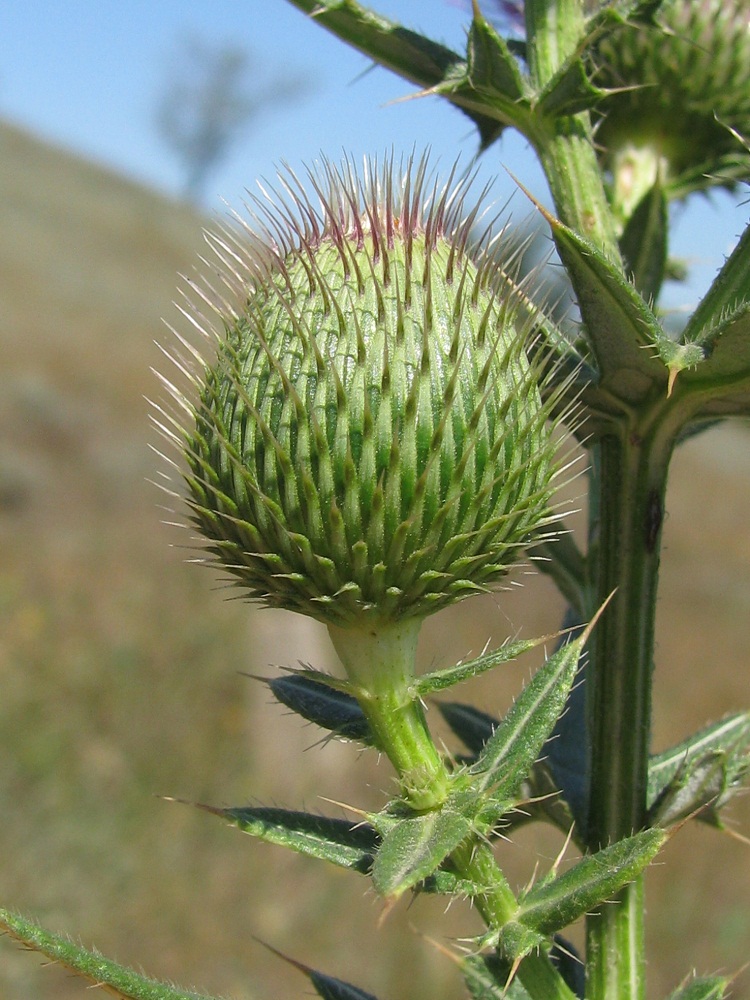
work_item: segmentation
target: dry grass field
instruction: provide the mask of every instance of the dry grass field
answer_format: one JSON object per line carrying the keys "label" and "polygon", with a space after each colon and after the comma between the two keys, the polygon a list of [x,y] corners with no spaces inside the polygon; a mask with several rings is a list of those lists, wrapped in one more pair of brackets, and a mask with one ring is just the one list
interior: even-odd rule
{"label": "dry grass field", "polygon": [[[163,524],[160,493],[146,481],[159,473],[144,398],[159,391],[149,367],[165,365],[153,340],[169,340],[160,318],[180,320],[173,306],[177,272],[189,270],[202,241],[202,221],[185,208],[3,126],[0,131],[0,823],[0,901],[156,976],[238,1000],[292,1000],[311,995],[307,983],[254,942],[254,935],[310,964],[357,982],[386,1000],[447,1000],[462,995],[455,969],[413,927],[445,939],[477,930],[473,915],[454,906],[445,925],[439,899],[400,906],[378,929],[379,905],[361,880],[260,845],[192,808],[163,801],[165,795],[223,805],[262,802],[333,810],[319,795],[366,807],[380,802],[389,772],[352,747],[319,744],[320,733],[284,714],[244,672],[265,673],[301,659],[326,667],[330,654],[324,633],[305,622],[226,600],[210,573],[187,564],[180,532]],[[654,745],[659,750],[710,719],[750,703],[750,431],[736,426],[713,431],[685,445],[675,463],[668,501],[658,635]],[[665,996],[688,970],[733,970],[750,959],[750,847],[693,823],[677,835],[648,879],[651,997]],[[521,591],[478,599],[441,615],[424,629],[423,660],[444,665],[493,639],[553,631],[561,618],[561,603],[545,579],[535,578]],[[4,941],[0,943],[0,996],[5,1000],[67,1000],[85,996],[84,985]],[[533,666],[531,659],[461,693],[489,711],[501,711]],[[514,879],[528,879],[538,850],[551,859],[560,841],[545,830],[502,847]],[[738,827],[750,834],[748,798],[733,808]],[[733,995],[750,999],[748,972]]]}

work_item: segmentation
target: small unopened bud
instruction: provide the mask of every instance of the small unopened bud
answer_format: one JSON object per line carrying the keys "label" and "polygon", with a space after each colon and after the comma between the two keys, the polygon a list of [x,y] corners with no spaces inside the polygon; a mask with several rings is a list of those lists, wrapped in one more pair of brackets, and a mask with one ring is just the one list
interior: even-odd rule
{"label": "small unopened bud", "polygon": [[278,191],[254,201],[252,220],[213,237],[223,294],[203,293],[217,316],[195,321],[215,339],[213,351],[194,378],[199,398],[189,401],[177,394],[183,414],[166,431],[185,451],[191,513],[214,555],[250,597],[270,606],[298,611],[337,627],[417,619],[496,583],[555,519],[552,484],[559,470],[550,414],[560,409],[560,394],[546,383],[542,362],[530,358],[530,321],[522,318],[523,295],[487,250],[471,250],[478,209],[467,210],[468,183],[441,190],[427,180],[426,162],[410,163],[401,176],[389,160],[381,167],[369,162],[360,178],[348,162],[310,173],[311,197],[291,171],[279,177]]}
{"label": "small unopened bud", "polygon": [[[605,39],[595,52],[595,84],[607,88],[626,88],[605,98],[598,108],[603,116],[596,135],[606,166],[614,173],[616,182],[636,185],[630,198],[631,209],[657,175],[668,196],[678,198],[713,185],[732,186],[738,179],[750,176],[750,157],[740,137],[750,138],[750,7],[746,0],[666,0],[658,9],[655,26],[626,25]],[[627,191],[619,196],[621,202],[628,200]]]}

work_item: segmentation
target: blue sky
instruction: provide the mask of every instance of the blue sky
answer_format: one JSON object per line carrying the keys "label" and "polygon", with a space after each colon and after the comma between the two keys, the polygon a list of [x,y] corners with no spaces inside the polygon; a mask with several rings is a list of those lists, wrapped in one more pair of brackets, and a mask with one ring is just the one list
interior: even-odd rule
{"label": "blue sky", "polygon": [[[397,152],[430,146],[437,161],[449,165],[459,152],[467,163],[476,151],[476,137],[467,119],[438,99],[398,100],[412,93],[410,86],[382,69],[368,70],[368,60],[340,43],[284,0],[26,0],[23,4],[6,1],[0,13],[0,115],[30,131],[170,194],[180,192],[180,167],[160,141],[153,123],[156,104],[180,40],[186,37],[244,45],[257,59],[259,80],[285,74],[310,77],[308,96],[265,113],[237,145],[223,167],[211,179],[208,196],[209,207],[220,208],[222,199],[236,206],[259,177],[271,177],[281,159],[298,168],[323,153],[336,160],[344,149],[356,158],[394,147]],[[736,198],[698,199],[687,211],[681,209],[674,250],[693,260],[692,296],[705,287],[746,222],[746,210],[733,208]],[[371,0],[375,9],[460,50],[464,43],[468,11],[459,0]],[[546,185],[523,141],[511,133],[480,159],[482,177],[497,176],[492,198],[501,205],[514,189],[503,164],[543,199]],[[511,206],[518,219],[528,215],[527,202],[516,193]]]}

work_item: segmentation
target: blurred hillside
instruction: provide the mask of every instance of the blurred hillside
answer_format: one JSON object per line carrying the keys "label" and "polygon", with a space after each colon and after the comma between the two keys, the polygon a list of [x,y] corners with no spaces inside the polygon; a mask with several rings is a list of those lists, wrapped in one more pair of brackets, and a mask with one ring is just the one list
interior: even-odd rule
{"label": "blurred hillside", "polygon": [[[191,808],[161,801],[160,794],[233,806],[257,801],[332,810],[318,795],[366,807],[379,803],[389,772],[351,747],[317,746],[321,734],[287,717],[243,671],[262,673],[299,659],[325,667],[329,652],[325,634],[311,624],[225,600],[210,573],[186,564],[182,533],[163,524],[162,496],[148,481],[160,473],[145,399],[160,392],[150,367],[167,367],[153,340],[169,343],[162,316],[189,333],[173,305],[178,273],[192,269],[205,222],[187,209],[6,126],[0,128],[0,807],[0,900],[150,973],[214,993],[261,1000],[310,995],[305,982],[252,941],[252,935],[391,1000],[413,1000],[412,983],[422,983],[433,1000],[461,995],[451,964],[407,928],[412,925],[445,935],[441,901],[423,900],[394,912],[378,930],[379,905],[361,881],[258,844]],[[750,536],[747,531],[750,435],[735,426],[711,432],[685,446],[675,465],[665,529],[664,593],[660,607],[654,746],[660,749],[712,718],[750,703]],[[691,826],[675,838],[649,882],[652,996],[664,996],[692,965],[702,971],[738,968],[750,954],[750,849],[708,830]],[[425,629],[422,657],[443,665],[517,631],[531,636],[556,629],[562,605],[547,581],[535,577],[521,592],[478,599],[441,615]],[[0,947],[0,995],[7,1000],[68,1000],[84,996],[84,986],[4,942]],[[502,711],[534,664],[532,659],[462,693],[489,711]],[[552,858],[560,842],[543,830],[503,848],[519,881],[529,878],[538,847]],[[461,936],[477,930],[473,916],[453,907],[446,932]],[[408,975],[378,964],[386,955],[408,962]],[[734,811],[750,833],[747,798]],[[708,929],[704,917],[722,899],[722,913]]]}

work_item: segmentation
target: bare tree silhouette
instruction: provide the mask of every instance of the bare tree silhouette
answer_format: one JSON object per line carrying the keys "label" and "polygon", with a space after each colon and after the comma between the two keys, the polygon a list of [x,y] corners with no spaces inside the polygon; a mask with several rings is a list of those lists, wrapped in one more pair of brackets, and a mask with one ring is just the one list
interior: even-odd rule
{"label": "bare tree silhouette", "polygon": [[185,172],[184,195],[190,202],[198,203],[204,198],[207,180],[261,114],[272,105],[296,97],[307,84],[301,75],[262,79],[255,57],[245,48],[230,42],[210,44],[195,38],[186,38],[172,63],[156,110],[156,127],[163,141],[180,161]]}

